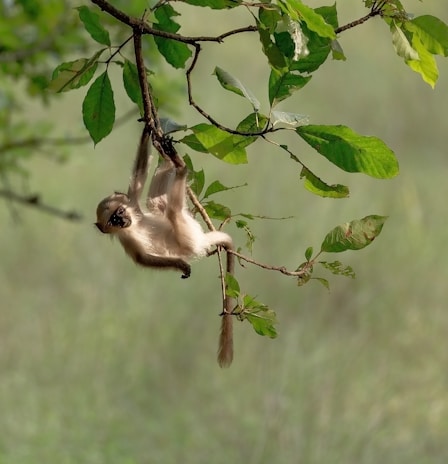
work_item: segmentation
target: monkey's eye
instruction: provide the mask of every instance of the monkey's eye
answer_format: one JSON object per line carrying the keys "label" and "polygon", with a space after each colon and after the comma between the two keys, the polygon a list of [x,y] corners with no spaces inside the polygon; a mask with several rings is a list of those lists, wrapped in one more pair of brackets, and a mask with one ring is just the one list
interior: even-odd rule
{"label": "monkey's eye", "polygon": [[125,212],[125,208],[121,205],[111,216],[108,222],[111,226],[118,227],[124,227],[125,223],[123,219],[123,216]]}

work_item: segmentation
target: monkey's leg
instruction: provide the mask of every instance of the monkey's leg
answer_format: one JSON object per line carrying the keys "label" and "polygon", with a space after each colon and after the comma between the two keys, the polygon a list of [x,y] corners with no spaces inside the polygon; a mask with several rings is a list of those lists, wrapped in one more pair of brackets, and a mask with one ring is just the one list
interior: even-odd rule
{"label": "monkey's leg", "polygon": [[186,200],[186,189],[187,167],[185,166],[175,168],[175,175],[171,186],[167,194],[167,211],[166,211],[168,219],[175,225],[176,221],[182,218],[181,214],[185,208]]}
{"label": "monkey's leg", "polygon": [[150,184],[146,204],[149,211],[155,214],[165,213],[167,200],[167,194],[173,182],[175,171],[174,167],[170,161],[165,160],[156,170]]}

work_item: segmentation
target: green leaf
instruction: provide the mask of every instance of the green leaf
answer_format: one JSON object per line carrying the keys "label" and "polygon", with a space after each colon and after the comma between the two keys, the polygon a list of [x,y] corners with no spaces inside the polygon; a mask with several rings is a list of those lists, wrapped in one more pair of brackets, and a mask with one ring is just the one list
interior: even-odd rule
{"label": "green leaf", "polygon": [[209,7],[213,9],[226,9],[233,8],[239,6],[242,2],[242,0],[181,0],[185,3],[192,5],[204,7]]}
{"label": "green leaf", "polygon": [[[190,58],[192,54],[191,51],[186,44],[176,41],[156,36],[154,36],[155,42],[159,51],[164,57],[167,62],[172,66],[177,69],[181,68],[185,68],[186,61]],[[153,28],[157,28],[155,24]]]}
{"label": "green leaf", "polygon": [[307,261],[310,261],[312,257],[313,251],[313,247],[308,247],[305,252],[305,257]]}
{"label": "green leaf", "polygon": [[335,61],[336,60],[346,61],[346,57],[342,48],[338,40],[334,40],[331,43],[331,47],[332,57]]}
{"label": "green leaf", "polygon": [[438,18],[430,15],[424,15],[415,18],[410,21],[405,22],[405,28],[414,34],[417,34],[421,42],[430,53],[443,56],[448,56],[448,25],[446,24]]}
{"label": "green leaf", "polygon": [[343,170],[349,172],[360,172],[376,178],[388,179],[397,175],[399,170],[398,162],[392,150],[381,140],[375,137],[361,136],[348,127],[342,126],[309,125],[299,127],[295,130],[305,141],[331,162]]}
{"label": "green leaf", "polygon": [[311,274],[309,274],[307,273],[297,277],[297,286],[300,287],[301,287],[308,283],[311,279]]}
{"label": "green leaf", "polygon": [[[277,32],[274,34],[275,38],[275,42],[281,51],[287,58],[289,71],[297,71],[301,73],[311,73],[317,70],[327,59],[332,50],[333,40],[321,36],[309,29],[305,23],[302,23],[302,31],[308,38],[307,46],[309,53],[307,57],[302,57],[298,60],[294,60],[295,47],[292,39],[290,33],[286,32]],[[324,18],[326,22],[335,28],[338,24],[336,6],[334,5],[330,7],[321,7],[314,10]]]}
{"label": "green leaf", "polygon": [[227,295],[233,298],[238,298],[240,294],[240,287],[238,282],[236,278],[231,274],[227,273],[225,277],[226,291],[226,295]]}
{"label": "green leaf", "polygon": [[111,46],[109,32],[101,25],[99,15],[92,11],[86,6],[82,6],[77,8],[79,15],[80,20],[82,21],[86,30],[91,36],[94,40],[104,45]]}
{"label": "green leaf", "polygon": [[84,123],[93,141],[96,144],[107,135],[111,132],[115,119],[115,107],[112,88],[108,75],[106,71],[96,79],[90,87],[84,99],[82,110]]}
{"label": "green leaf", "polygon": [[[308,258],[307,257],[307,261],[300,264],[296,270],[296,272],[301,272],[301,274],[297,276],[297,286],[303,286],[308,283],[311,279],[312,274],[314,269],[313,266],[313,262],[312,264]],[[310,249],[307,249],[307,253],[308,251]]]}
{"label": "green leaf", "polygon": [[281,111],[271,111],[271,121],[274,127],[277,124],[284,124],[292,127],[296,127],[309,124],[309,116],[307,115]]}
{"label": "green leaf", "polygon": [[[256,237],[248,225],[247,221],[239,220],[235,220],[235,224],[237,228],[243,230],[246,236],[246,240],[245,247],[252,253],[253,249],[253,245]],[[244,214],[241,215],[245,216]],[[254,218],[249,218],[252,219]]]}
{"label": "green leaf", "polygon": [[212,125],[202,123],[191,128],[195,138],[189,137],[183,138],[181,141],[197,151],[208,152],[221,160],[231,164],[247,164],[247,155],[244,148],[247,141],[247,137],[230,134]]}
{"label": "green leaf", "polygon": [[339,27],[337,8],[336,7],[336,3],[332,4],[334,5],[327,6],[323,6],[315,8],[314,11],[318,14],[323,18],[325,22],[333,27],[333,30]]}
{"label": "green leaf", "polygon": [[204,187],[205,183],[205,175],[204,170],[199,170],[201,171],[191,171],[189,172],[191,180],[190,187],[192,189],[196,196],[200,195]]}
{"label": "green leaf", "polygon": [[327,290],[330,290],[330,285],[328,280],[324,278],[318,277],[313,277],[312,280],[315,280],[322,284]]}
{"label": "green leaf", "polygon": [[158,30],[162,30],[167,32],[176,33],[180,29],[180,25],[173,20],[172,18],[176,16],[181,16],[171,5],[167,4],[163,4],[162,6],[158,7],[155,11],[155,17],[157,21],[156,25],[158,26]]}
{"label": "green leaf", "polygon": [[310,80],[312,76],[304,76],[287,71],[279,71],[272,68],[269,80],[269,99],[271,106],[274,106],[278,103],[287,98],[295,92],[305,86]]}
{"label": "green leaf", "polygon": [[273,33],[277,27],[277,24],[281,21],[282,17],[280,13],[277,9],[271,8],[273,9],[265,8],[259,8],[259,19],[262,25],[271,33]]}
{"label": "green leaf", "polygon": [[[250,114],[239,123],[236,129],[240,132],[249,134],[254,133],[258,133],[264,130],[268,123],[269,123],[269,119],[264,115],[260,113],[255,112]],[[240,145],[245,147],[257,140],[258,136],[248,136],[244,137],[244,141],[241,141]]]}
{"label": "green leaf", "polygon": [[374,239],[380,234],[387,217],[375,215],[371,215],[359,220],[355,220],[338,226],[328,233],[321,245],[321,251],[334,253],[341,252],[348,250],[359,250],[371,244]]}
{"label": "green leaf", "polygon": [[408,40],[408,39],[404,33],[397,25],[393,20],[390,26],[393,44],[396,51],[397,55],[407,60],[418,60],[419,56],[416,50],[414,50]]}
{"label": "green leaf", "polygon": [[253,107],[255,112],[258,112],[260,108],[260,103],[253,93],[242,84],[240,80],[233,76],[229,73],[219,67],[215,67],[214,73],[217,77],[222,87],[239,95],[244,97],[249,100]]}
{"label": "green leaf", "polygon": [[208,153],[208,152],[207,148],[205,148],[194,134],[189,134],[180,140],[180,142],[185,144],[189,147],[196,151],[203,153]]}
{"label": "green leaf", "polygon": [[419,36],[415,33],[412,38],[412,44],[413,48],[417,51],[419,56],[419,60],[409,60],[405,62],[411,69],[420,74],[423,80],[427,83],[433,88],[434,88],[439,76],[437,65],[434,57],[425,47],[420,40]]}
{"label": "green leaf", "polygon": [[243,299],[242,308],[242,312],[238,314],[239,319],[242,320],[246,319],[250,322],[256,333],[263,336],[267,336],[271,338],[277,338],[277,332],[274,325],[277,323],[275,312],[264,305],[258,302],[252,297],[246,294]]}
{"label": "green leaf", "polygon": [[230,188],[225,186],[221,183],[218,181],[213,181],[208,187],[204,195],[204,199],[214,194],[224,191],[229,190]]}
{"label": "green leaf", "polygon": [[94,75],[98,65],[99,58],[105,49],[103,49],[95,53],[90,59],[83,58],[73,61],[60,64],[53,72],[52,79],[47,87],[49,91],[58,92],[64,92],[81,87],[89,83]]}
{"label": "green leaf", "polygon": [[304,166],[300,174],[300,178],[305,178],[304,186],[309,192],[313,193],[322,197],[333,198],[347,198],[349,195],[349,188],[343,185],[339,184],[328,185],[309,170]]}
{"label": "green leaf", "polygon": [[208,215],[213,219],[218,219],[216,220],[224,221],[230,218],[231,216],[231,210],[227,207],[221,204],[216,203],[212,201],[208,201],[204,206],[205,210],[206,210]]}
{"label": "green leaf", "polygon": [[284,0],[288,7],[288,12],[293,20],[303,20],[306,24],[309,30],[313,31],[322,37],[326,38],[335,39],[336,35],[333,27],[325,21],[324,17],[315,10],[304,4],[299,0]]}
{"label": "green leaf", "polygon": [[[154,35],[154,40],[160,53],[162,54],[167,62],[175,68],[184,68],[187,60],[191,57],[192,53],[187,44],[170,39]],[[154,29],[172,33],[176,33],[181,26],[170,18],[179,15],[168,3],[156,9],[155,16],[158,22],[153,25]]]}
{"label": "green leaf", "polygon": [[260,23],[258,23],[258,31],[260,40],[262,44],[262,48],[263,52],[268,59],[270,66],[275,69],[280,70],[286,67],[287,63],[285,57],[283,53],[279,48],[271,39],[271,35],[269,31]]}
{"label": "green leaf", "polygon": [[143,103],[138,74],[137,68],[135,64],[126,59],[123,66],[123,81],[124,87],[128,96],[133,102],[137,104],[140,110],[140,114],[143,114]]}
{"label": "green leaf", "polygon": [[320,263],[324,268],[328,270],[335,275],[339,275],[352,278],[353,280],[356,276],[355,273],[352,267],[343,265],[340,261],[329,262],[323,261],[319,261],[319,265]]}

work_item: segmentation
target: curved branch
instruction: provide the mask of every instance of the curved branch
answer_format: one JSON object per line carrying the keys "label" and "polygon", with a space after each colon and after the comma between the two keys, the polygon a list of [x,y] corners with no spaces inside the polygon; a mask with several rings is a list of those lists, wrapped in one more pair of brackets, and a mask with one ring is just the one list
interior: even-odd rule
{"label": "curved branch", "polygon": [[192,91],[191,74],[195,67],[197,63],[200,53],[202,49],[199,43],[194,44],[195,50],[192,61],[189,67],[186,72],[187,88],[187,92],[188,96],[189,104],[214,126],[221,130],[233,135],[237,135],[249,137],[262,136],[266,134],[275,131],[270,125],[269,120],[265,128],[260,131],[254,132],[244,132],[229,128],[225,126],[220,123],[206,112],[195,102],[193,98]]}
{"label": "curved branch", "polygon": [[258,30],[256,26],[247,26],[230,31],[217,36],[185,36],[160,30],[153,28],[142,19],[130,16],[114,7],[107,0],[90,0],[102,10],[114,17],[121,22],[134,29],[140,30],[142,34],[148,34],[174,40],[188,44],[193,45],[199,42],[216,42],[221,43],[226,38],[232,35],[244,32],[254,32]]}

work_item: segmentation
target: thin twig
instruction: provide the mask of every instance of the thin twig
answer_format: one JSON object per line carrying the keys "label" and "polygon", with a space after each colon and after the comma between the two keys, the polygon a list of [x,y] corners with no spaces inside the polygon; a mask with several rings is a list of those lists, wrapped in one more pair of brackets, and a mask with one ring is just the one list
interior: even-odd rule
{"label": "thin twig", "polygon": [[216,229],[210,219],[210,218],[207,213],[203,206],[199,201],[195,194],[189,186],[187,188],[187,193],[192,203],[201,216],[210,231],[215,231]]}
{"label": "thin twig", "polygon": [[[56,146],[79,145],[90,143],[92,140],[90,136],[69,137],[58,137],[54,138],[48,137],[37,137],[33,136],[21,140],[9,141],[0,146],[0,156],[10,151],[25,148],[38,148],[44,146]],[[116,119],[114,126],[115,128],[125,123],[132,117],[136,117],[137,111],[133,108],[122,116]]]}
{"label": "thin twig", "polygon": [[[308,273],[308,269],[305,265],[300,271],[288,271],[285,266],[278,267],[280,266],[275,266],[269,265],[253,260],[253,259],[241,254],[234,250],[229,250],[229,254],[230,253],[240,259],[257,266],[264,269],[269,270],[277,271],[282,273],[282,274],[295,277],[299,277],[304,275]],[[310,260],[310,265],[312,262]]]}
{"label": "thin twig", "polygon": [[116,47],[117,48],[106,61],[106,65],[108,65],[117,54],[121,52],[122,48],[130,41],[134,38],[133,37],[132,35],[126,39],[123,43]]}
{"label": "thin twig", "polygon": [[349,23],[343,26],[341,26],[335,29],[335,33],[338,34],[347,30],[353,28],[362,24],[368,20],[374,17],[382,14],[382,8],[386,5],[387,1],[382,1],[378,3],[374,2],[371,9],[369,13],[363,17]]}
{"label": "thin twig", "polygon": [[35,194],[23,196],[9,190],[0,189],[0,196],[10,201],[14,201],[28,206],[33,207],[50,214],[56,216],[60,217],[64,219],[75,221],[79,221],[83,218],[78,212],[74,211],[64,211],[57,208],[53,206],[42,203],[39,195]]}

